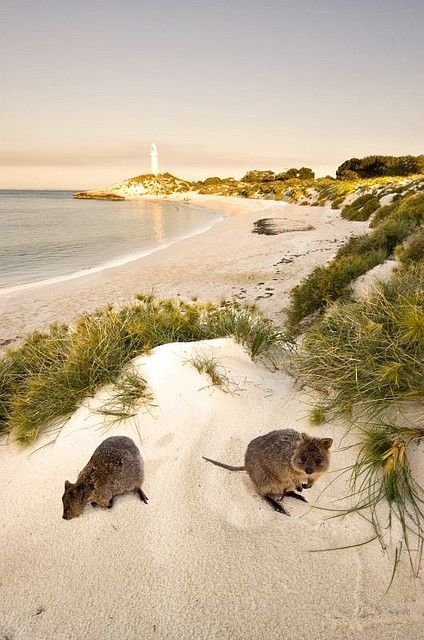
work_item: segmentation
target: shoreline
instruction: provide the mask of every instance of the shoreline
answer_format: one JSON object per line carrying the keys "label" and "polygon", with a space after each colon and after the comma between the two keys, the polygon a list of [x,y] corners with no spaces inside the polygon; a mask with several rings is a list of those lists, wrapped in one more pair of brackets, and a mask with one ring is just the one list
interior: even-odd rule
{"label": "shoreline", "polygon": [[225,218],[216,214],[216,219],[206,226],[158,246],[135,253],[129,254],[125,256],[114,258],[107,262],[104,262],[98,265],[75,271],[65,274],[31,282],[4,287],[0,287],[0,296],[7,295],[26,290],[47,286],[80,278],[114,268],[124,266],[129,263],[142,259],[158,251],[164,250],[176,243],[193,237],[209,231],[214,225],[222,221]]}
{"label": "shoreline", "polygon": [[[234,197],[192,195],[189,204],[207,208],[222,218],[202,233],[177,241],[167,247],[126,263],[67,280],[0,294],[0,348],[15,343],[33,330],[44,330],[53,322],[72,322],[83,313],[89,313],[106,304],[122,304],[138,293],[153,293],[161,297],[197,298],[217,302],[225,298],[257,303],[261,310],[279,324],[284,321],[284,311],[291,289],[317,265],[325,263],[333,257],[341,243],[354,233],[366,231],[367,223],[354,223],[341,219],[338,212],[329,208],[293,205],[280,201],[245,199]],[[267,235],[252,234],[254,222],[268,216],[282,225],[279,235]],[[167,198],[148,198],[153,200],[180,201],[186,196]],[[313,226],[310,231],[301,230],[308,225]]]}

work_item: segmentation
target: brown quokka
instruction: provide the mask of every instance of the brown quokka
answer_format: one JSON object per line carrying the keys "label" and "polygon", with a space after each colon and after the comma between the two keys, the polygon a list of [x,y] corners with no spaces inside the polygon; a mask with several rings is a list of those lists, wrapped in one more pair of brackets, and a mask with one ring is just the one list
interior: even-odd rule
{"label": "brown quokka", "polygon": [[245,456],[245,466],[235,467],[203,457],[204,459],[216,465],[232,471],[247,471],[258,492],[276,511],[289,515],[282,505],[276,500],[288,495],[307,502],[305,498],[296,492],[312,486],[317,478],[326,472],[329,466],[330,458],[329,450],[333,442],[332,438],[318,438],[312,437],[305,433],[300,433],[292,429],[275,430],[254,439],[248,445]]}
{"label": "brown quokka", "polygon": [[88,463],[79,474],[76,483],[65,482],[65,491],[62,498],[63,506],[63,518],[68,520],[80,515],[88,503],[106,508],[112,508],[115,496],[131,492],[136,492],[145,504],[148,500],[141,488],[144,475],[144,464],[138,448],[130,438],[123,436],[114,436],[106,439],[97,447]]}

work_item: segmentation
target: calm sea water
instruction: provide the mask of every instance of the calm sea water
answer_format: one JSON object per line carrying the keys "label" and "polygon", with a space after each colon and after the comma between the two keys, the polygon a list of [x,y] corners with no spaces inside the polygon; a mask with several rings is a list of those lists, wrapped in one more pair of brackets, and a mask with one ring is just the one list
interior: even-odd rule
{"label": "calm sea water", "polygon": [[217,221],[218,214],[181,203],[134,201],[117,202],[72,199],[72,191],[12,191],[0,190],[0,293],[42,281],[67,279],[127,262],[142,256],[176,241],[207,229]]}

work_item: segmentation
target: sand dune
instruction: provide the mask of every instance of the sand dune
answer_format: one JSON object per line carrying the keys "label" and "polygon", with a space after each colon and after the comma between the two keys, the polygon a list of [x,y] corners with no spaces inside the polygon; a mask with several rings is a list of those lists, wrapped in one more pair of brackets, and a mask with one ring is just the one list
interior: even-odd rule
{"label": "sand dune", "polygon": [[[370,638],[413,640],[423,637],[424,587],[422,580],[412,580],[405,558],[390,591],[384,596],[393,564],[377,543],[343,551],[309,553],[314,550],[364,541],[372,537],[370,525],[360,517],[328,519],[329,513],[312,506],[331,507],[349,491],[344,477],[331,484],[335,470],[350,464],[355,451],[339,449],[349,442],[339,421],[320,427],[309,427],[306,417],[313,398],[295,389],[289,376],[252,362],[244,349],[228,338],[198,343],[165,345],[134,361],[137,369],[147,380],[156,400],[149,410],[141,408],[136,417],[106,430],[102,417],[95,411],[109,397],[106,389],[78,410],[49,447],[18,451],[13,444],[0,448],[0,483],[2,498],[0,577],[0,637],[13,640],[116,639],[291,639],[306,637],[355,640]],[[245,473],[231,473],[208,464],[200,456],[206,455],[235,464],[241,463],[247,442],[257,435],[282,426],[333,437],[335,441],[331,472],[307,492],[310,505],[286,498],[291,518],[276,513],[257,496]],[[73,480],[103,438],[117,433],[131,435],[140,447],[146,462],[145,492],[151,500],[145,505],[134,495],[120,497],[111,511],[87,508],[81,517],[71,521],[62,521],[61,498],[65,479]],[[189,363],[192,356],[205,353],[217,359],[230,379],[231,393],[216,388]]]}

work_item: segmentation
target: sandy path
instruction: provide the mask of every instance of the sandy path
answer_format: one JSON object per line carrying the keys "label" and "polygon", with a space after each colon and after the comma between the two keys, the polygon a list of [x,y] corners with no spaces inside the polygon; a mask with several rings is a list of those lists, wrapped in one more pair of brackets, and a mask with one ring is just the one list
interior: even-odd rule
{"label": "sandy path", "polygon": [[[327,208],[288,205],[278,202],[221,197],[212,198],[199,196],[195,201],[195,207],[204,206],[226,215],[225,219],[206,232],[179,242],[165,249],[131,263],[73,280],[0,296],[0,343],[22,336],[32,330],[45,327],[53,321],[68,322],[84,311],[90,311],[104,304],[126,300],[138,292],[153,292],[161,296],[197,297],[214,301],[234,297],[238,300],[256,301],[263,310],[278,322],[283,320],[282,310],[286,304],[290,290],[318,264],[322,264],[333,257],[338,247],[348,235],[359,232],[366,228],[366,223],[352,223],[341,219],[338,213]],[[291,231],[273,236],[252,234],[253,223],[263,217],[276,219],[283,230],[313,225],[314,229],[307,231]]]}

